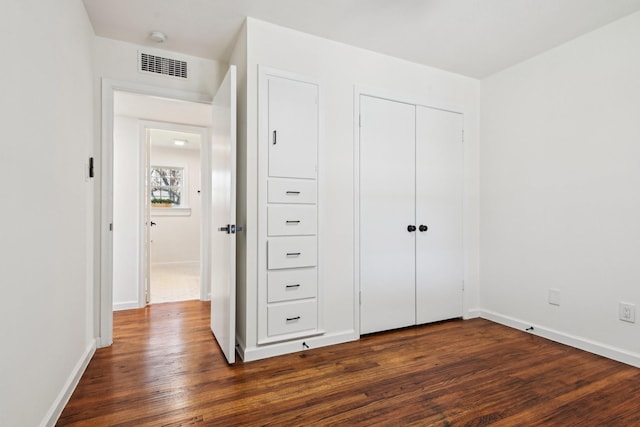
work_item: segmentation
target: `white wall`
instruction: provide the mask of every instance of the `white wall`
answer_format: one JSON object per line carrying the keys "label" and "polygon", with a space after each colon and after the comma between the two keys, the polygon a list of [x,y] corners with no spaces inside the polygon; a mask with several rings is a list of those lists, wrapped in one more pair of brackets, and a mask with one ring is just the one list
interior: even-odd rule
{"label": "white wall", "polygon": [[[213,95],[217,89],[227,67],[224,63],[202,58],[165,51],[154,50],[143,46],[101,37],[95,37],[95,69],[97,78],[106,78],[184,91]],[[149,51],[160,55],[187,61],[189,65],[189,79],[182,79],[160,75],[138,72],[138,50]]]}
{"label": "white wall", "polygon": [[113,234],[113,309],[120,309],[137,308],[139,304],[139,290],[141,261],[139,244],[141,228],[141,192],[140,185],[142,172],[140,166],[141,160],[140,123],[138,119],[124,116],[114,116],[114,162],[113,172],[114,190],[113,221],[114,225]]}
{"label": "white wall", "polygon": [[0,16],[0,35],[4,41],[2,54],[6,61],[0,69],[0,110],[3,136],[0,165],[5,181],[2,197],[3,214],[0,224],[0,280],[3,293],[0,306],[0,426],[35,426],[54,421],[65,403],[74,378],[93,351],[92,236],[92,213],[93,181],[85,178],[87,159],[93,153],[92,55],[93,31],[80,0],[45,2],[32,0],[3,0]]}
{"label": "white wall", "polygon": [[257,208],[257,65],[261,64],[317,79],[321,86],[321,140],[320,144],[319,245],[320,285],[323,289],[326,332],[332,334],[351,331],[357,333],[357,315],[354,311],[354,274],[356,261],[354,257],[354,85],[373,87],[431,105],[465,112],[465,166],[468,174],[465,181],[466,283],[465,310],[477,305],[477,225],[478,115],[479,81],[320,38],[253,19],[248,19],[247,122],[246,152],[241,155],[246,163],[246,207],[240,222],[246,222],[247,256],[245,289],[239,290],[239,295],[246,292],[246,328],[240,335],[249,348],[256,345],[256,308]]}
{"label": "white wall", "polygon": [[170,212],[170,208],[160,208],[152,209],[151,216],[156,225],[151,228],[151,264],[164,263],[199,262],[200,256],[201,194],[197,192],[201,187],[201,177],[200,150],[152,146],[151,153],[151,165],[183,167],[187,178],[185,182],[190,214],[186,216],[169,216],[164,214]]}
{"label": "white wall", "polygon": [[[640,13],[636,13],[482,81],[481,180],[481,307],[496,313],[503,319],[507,316],[557,332],[635,353],[636,363],[640,363],[640,325],[618,321],[618,301],[640,304],[640,193],[638,189],[640,182],[640,48]],[[547,298],[549,288],[560,289],[561,306],[548,305]]]}

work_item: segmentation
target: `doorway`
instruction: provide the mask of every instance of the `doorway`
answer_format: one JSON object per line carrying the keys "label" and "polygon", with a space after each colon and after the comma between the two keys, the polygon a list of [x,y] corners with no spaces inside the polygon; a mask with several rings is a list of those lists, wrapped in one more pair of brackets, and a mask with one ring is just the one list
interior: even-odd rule
{"label": "doorway", "polygon": [[[235,221],[236,95],[236,70],[234,66],[230,66],[213,100],[210,96],[196,93],[135,83],[102,79],[101,139],[98,181],[101,196],[96,202],[96,223],[100,225],[96,230],[99,243],[95,255],[98,268],[96,277],[94,330],[98,347],[110,346],[113,342],[114,280],[114,231],[123,225],[114,224],[114,188],[116,184],[114,177],[114,145],[116,138],[115,120],[118,114],[126,116],[127,108],[117,110],[115,97],[130,96],[133,102],[121,104],[133,108],[137,105],[137,110],[142,114],[128,114],[135,118],[204,127],[201,148],[202,169],[201,192],[202,205],[200,266],[201,283],[212,285],[212,260],[225,258],[231,261],[220,269],[215,269],[217,275],[215,292],[211,292],[212,297],[211,312],[211,328],[217,340],[229,345],[221,345],[229,362],[234,362],[227,352],[232,352],[235,334],[235,251]],[[137,178],[142,181],[135,186],[136,177],[130,183],[129,190],[124,193],[136,195],[132,207],[135,211],[138,221],[134,223],[142,242],[148,237],[150,225],[145,223],[148,213],[146,192],[145,185],[147,173],[138,173]],[[228,256],[212,256],[212,230],[226,231],[225,245],[215,245]],[[139,151],[128,159],[133,159],[131,167],[144,169],[146,162],[144,144],[138,144]],[[149,262],[148,251],[139,250],[127,259],[138,265]],[[232,185],[216,187],[217,201],[212,200],[214,178],[220,176]],[[137,304],[132,307],[144,307],[146,303],[145,287],[139,287]],[[234,201],[223,206],[230,207],[214,214],[213,207],[226,200]],[[139,268],[138,284],[147,280],[142,273],[148,269]],[[217,142],[216,156],[211,155],[214,151],[213,142]],[[221,164],[213,166],[214,158]],[[230,327],[223,331],[220,324]],[[204,290],[201,285],[202,295],[207,295]],[[137,245],[143,249],[147,245]]]}
{"label": "doorway", "polygon": [[210,295],[207,263],[200,261],[208,256],[208,241],[199,237],[206,236],[210,186],[201,176],[208,167],[205,141],[211,124],[211,105],[114,90],[113,117],[113,296],[113,310],[145,307],[146,304],[193,299],[207,300]]}
{"label": "doorway", "polygon": [[201,155],[202,133],[185,132],[185,126],[180,126],[179,130],[171,123],[145,123],[145,132],[148,155],[145,198],[144,203],[151,203],[145,223],[149,225],[149,235],[145,242],[149,260],[147,264],[148,272],[145,292],[147,304],[203,299],[208,299],[208,289],[201,290],[200,269],[201,262],[200,251],[200,239],[202,211],[201,188]]}

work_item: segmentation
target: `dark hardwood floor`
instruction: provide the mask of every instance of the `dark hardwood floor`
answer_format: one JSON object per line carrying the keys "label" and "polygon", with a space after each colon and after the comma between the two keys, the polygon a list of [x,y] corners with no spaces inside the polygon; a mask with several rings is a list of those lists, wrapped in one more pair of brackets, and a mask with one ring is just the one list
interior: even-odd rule
{"label": "dark hardwood floor", "polygon": [[193,301],[154,305],[145,309],[116,312],[114,316],[114,346],[97,351],[57,425],[120,426],[176,426],[195,425],[246,426],[261,425],[284,426],[295,425],[486,426],[640,426],[640,369],[635,368],[480,319],[451,321],[363,337],[360,341],[252,362],[228,366],[210,332],[208,322],[209,304]]}

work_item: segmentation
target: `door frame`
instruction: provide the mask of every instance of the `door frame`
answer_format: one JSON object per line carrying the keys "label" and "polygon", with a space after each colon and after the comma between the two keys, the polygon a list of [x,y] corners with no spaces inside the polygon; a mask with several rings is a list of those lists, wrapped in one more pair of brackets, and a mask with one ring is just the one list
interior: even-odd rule
{"label": "door frame", "polygon": [[[353,177],[354,211],[353,226],[354,236],[354,323],[357,335],[361,335],[360,309],[361,301],[361,292],[360,225],[360,107],[360,97],[363,95],[401,103],[410,104],[454,113],[463,114],[463,136],[464,134],[464,109],[457,106],[445,105],[436,105],[414,96],[374,87],[359,85],[354,85],[353,96],[353,106],[354,110],[353,121],[353,144],[354,173]],[[463,224],[465,216],[467,192],[466,194],[465,169],[463,165]],[[466,259],[466,237],[463,230],[463,252]],[[463,315],[466,313],[463,296]],[[463,272],[465,279],[467,274],[465,265]]]}
{"label": "door frame", "polygon": [[[96,222],[97,226],[95,250],[96,274],[94,293],[95,322],[94,331],[98,348],[109,346],[113,343],[113,234],[113,136],[114,112],[114,92],[125,92],[198,103],[211,103],[211,95],[174,89],[165,88],[125,81],[102,78],[101,85],[100,139],[98,150],[101,156],[98,188],[99,207],[96,207]],[[209,214],[203,210],[202,215]]]}
{"label": "door frame", "polygon": [[138,307],[143,307],[149,304],[146,293],[146,280],[151,271],[150,263],[147,263],[147,256],[150,256],[150,247],[145,235],[145,228],[150,232],[150,228],[146,224],[151,221],[151,211],[150,200],[144,190],[149,178],[145,171],[148,166],[147,162],[151,154],[151,146],[147,131],[153,129],[175,131],[199,135],[201,140],[200,153],[200,164],[201,168],[200,179],[200,201],[201,209],[200,232],[200,286],[199,298],[203,301],[210,299],[210,289],[208,293],[205,284],[210,282],[210,264],[206,262],[210,246],[207,240],[210,224],[209,217],[205,215],[211,205],[210,181],[204,178],[206,171],[210,169],[210,151],[207,145],[209,132],[207,128],[198,126],[151,120],[139,119],[139,129],[140,169],[139,186],[142,196],[140,202],[140,223],[145,225],[145,227],[141,227],[138,238],[138,242],[140,250]]}

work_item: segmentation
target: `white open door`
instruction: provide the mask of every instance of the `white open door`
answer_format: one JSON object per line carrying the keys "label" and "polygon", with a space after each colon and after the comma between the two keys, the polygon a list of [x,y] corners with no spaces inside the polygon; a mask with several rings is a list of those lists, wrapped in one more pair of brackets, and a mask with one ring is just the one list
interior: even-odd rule
{"label": "white open door", "polygon": [[143,147],[144,165],[143,171],[144,177],[144,218],[145,222],[143,248],[143,284],[144,288],[142,298],[145,305],[150,304],[151,280],[151,264],[150,259],[151,245],[152,241],[151,236],[151,227],[155,225],[151,218],[151,203],[150,196],[151,192],[150,185],[150,151],[151,147],[150,138],[150,129],[145,126],[144,131],[144,149]]}
{"label": "white open door", "polygon": [[212,188],[212,217],[213,233],[211,255],[211,329],[229,364],[235,363],[235,346],[236,264],[236,242],[235,235],[237,228],[235,224],[236,214],[236,67],[231,65],[213,100],[213,120],[211,144]]}

